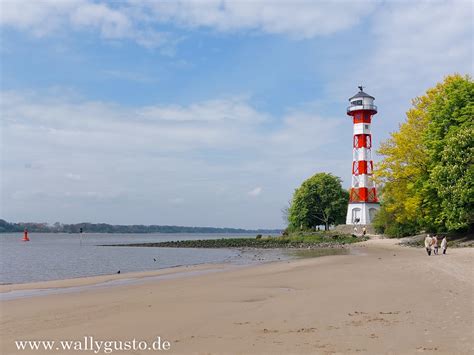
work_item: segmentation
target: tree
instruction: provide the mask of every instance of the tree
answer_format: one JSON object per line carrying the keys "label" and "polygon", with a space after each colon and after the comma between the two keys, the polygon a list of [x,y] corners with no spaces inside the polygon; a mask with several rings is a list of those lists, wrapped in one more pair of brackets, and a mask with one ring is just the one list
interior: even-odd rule
{"label": "tree", "polygon": [[348,203],[349,195],[347,191],[342,188],[340,178],[327,173],[318,173],[303,182],[301,186],[295,190],[288,212],[289,229],[298,230],[302,229],[306,230],[313,229],[322,224],[325,226],[325,230],[328,230],[331,224],[339,224],[344,222]]}
{"label": "tree", "polygon": [[[383,233],[391,236],[398,237],[402,237],[407,236],[414,233],[417,229],[417,225],[413,222],[404,221],[403,223],[396,220],[396,214],[388,211],[386,207],[388,205],[393,205],[393,201],[388,200],[384,200],[384,203],[376,214],[372,222],[374,228],[377,233]],[[383,187],[378,190],[380,194],[383,194]]]}
{"label": "tree", "polygon": [[408,233],[414,232],[419,221],[419,215],[422,199],[420,177],[428,174],[428,161],[426,148],[422,143],[428,125],[429,119],[427,115],[427,109],[435,94],[433,89],[424,96],[415,98],[412,102],[413,106],[406,114],[408,119],[401,125],[398,132],[393,132],[388,140],[382,143],[377,153],[385,158],[377,164],[374,173],[376,182],[383,187],[379,191],[382,198],[382,205],[375,222],[379,224],[383,216],[385,228],[392,226],[392,231],[397,231],[396,236],[401,236],[398,232],[403,226],[411,226],[413,230],[404,230]]}
{"label": "tree", "polygon": [[452,231],[466,229],[472,226],[473,222],[472,216],[473,212],[474,190],[473,172],[474,128],[474,84],[471,78],[454,75],[446,78],[443,83],[436,86],[442,88],[429,107],[428,114],[430,119],[423,142],[427,148],[429,176],[423,176],[423,191],[426,196],[424,209],[426,209],[424,224],[434,229]]}
{"label": "tree", "polygon": [[375,168],[376,179],[384,186],[382,194],[382,212],[379,222],[392,230],[405,233],[422,229],[437,231],[456,231],[472,227],[473,221],[473,167],[472,167],[474,140],[474,84],[469,76],[453,75],[445,78],[443,82],[428,90],[426,94],[413,100],[413,106],[407,113],[407,119],[387,141],[383,143],[378,151],[384,158]]}
{"label": "tree", "polygon": [[438,161],[434,162],[427,183],[435,192],[438,198],[437,206],[439,211],[430,222],[435,225],[441,225],[447,230],[455,230],[466,229],[474,223],[474,168],[473,164],[474,150],[474,124],[469,124],[463,129],[459,129],[446,137]]}

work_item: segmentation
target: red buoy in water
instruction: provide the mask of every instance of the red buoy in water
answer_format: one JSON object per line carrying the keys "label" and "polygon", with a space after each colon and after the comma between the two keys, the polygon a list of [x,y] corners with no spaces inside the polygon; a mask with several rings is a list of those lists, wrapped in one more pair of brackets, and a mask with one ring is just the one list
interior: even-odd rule
{"label": "red buoy in water", "polygon": [[24,232],[24,236],[22,240],[25,241],[30,241],[28,237],[28,230],[25,228]]}

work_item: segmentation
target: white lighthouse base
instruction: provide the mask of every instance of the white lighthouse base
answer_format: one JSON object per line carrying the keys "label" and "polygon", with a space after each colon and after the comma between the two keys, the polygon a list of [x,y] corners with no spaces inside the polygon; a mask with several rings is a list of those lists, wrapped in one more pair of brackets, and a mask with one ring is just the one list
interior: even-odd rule
{"label": "white lighthouse base", "polygon": [[348,208],[346,219],[346,225],[367,225],[371,223],[377,211],[379,210],[380,206],[378,203],[362,203],[359,202],[355,203],[349,203]]}

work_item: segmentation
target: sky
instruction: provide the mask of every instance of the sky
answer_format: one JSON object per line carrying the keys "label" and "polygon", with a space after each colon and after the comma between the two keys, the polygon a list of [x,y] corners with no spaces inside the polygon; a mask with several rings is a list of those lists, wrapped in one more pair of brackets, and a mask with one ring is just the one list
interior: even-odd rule
{"label": "sky", "polygon": [[352,122],[346,114],[348,99],[363,85],[365,91],[375,97],[379,110],[372,123],[374,161],[381,159],[374,151],[404,120],[412,99],[453,73],[473,75],[473,3],[469,1],[313,1],[298,0],[238,1],[217,0],[161,1],[135,0],[111,1],[79,0],[0,0],[1,175],[0,218],[15,222],[25,221],[75,223],[149,224],[257,228],[284,228],[283,212],[298,185],[315,173],[328,172],[340,177],[345,188],[350,186],[352,151]]}

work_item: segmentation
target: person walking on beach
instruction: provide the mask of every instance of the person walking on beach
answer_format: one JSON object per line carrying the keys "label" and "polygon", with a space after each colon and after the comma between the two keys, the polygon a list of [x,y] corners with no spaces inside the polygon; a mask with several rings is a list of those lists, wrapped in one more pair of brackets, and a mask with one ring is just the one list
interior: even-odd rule
{"label": "person walking on beach", "polygon": [[442,254],[444,255],[446,254],[447,246],[447,241],[446,236],[444,236],[441,243]]}
{"label": "person walking on beach", "polygon": [[432,243],[433,247],[433,251],[434,255],[438,255],[438,240],[436,236],[437,235],[433,235],[433,241]]}
{"label": "person walking on beach", "polygon": [[426,251],[429,257],[431,255],[431,251],[432,239],[429,234],[426,237],[424,242]]}

